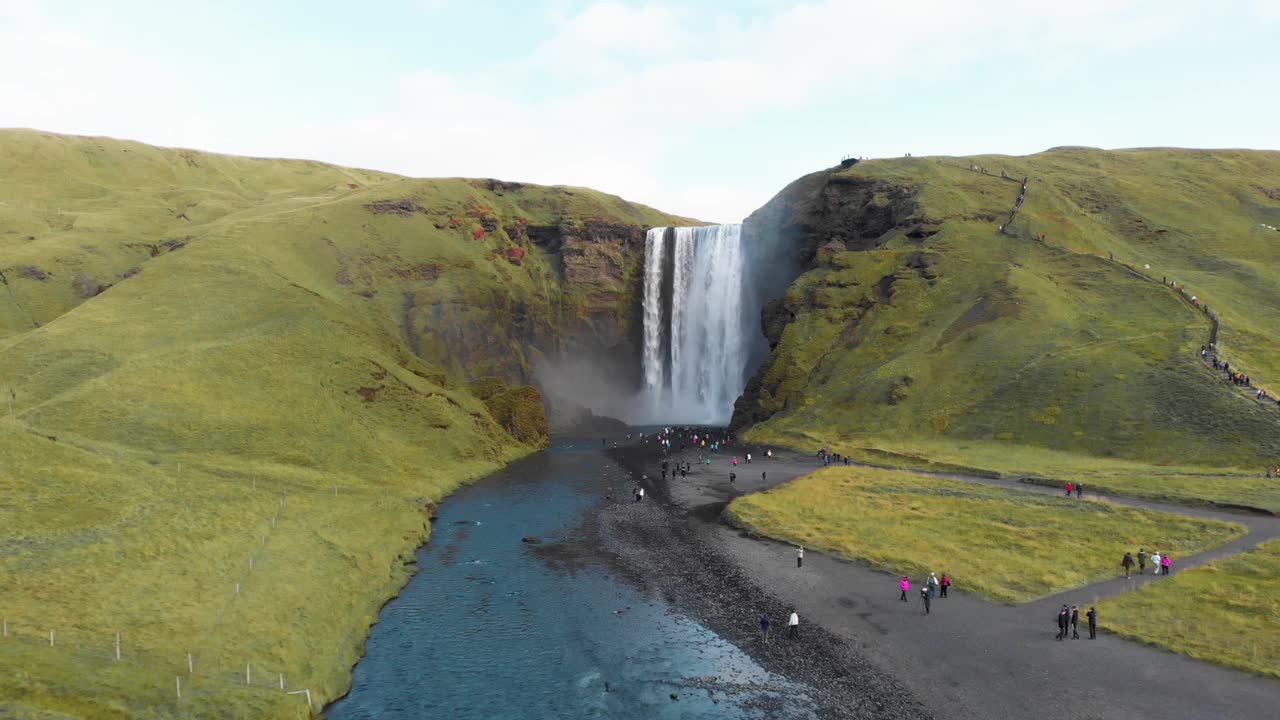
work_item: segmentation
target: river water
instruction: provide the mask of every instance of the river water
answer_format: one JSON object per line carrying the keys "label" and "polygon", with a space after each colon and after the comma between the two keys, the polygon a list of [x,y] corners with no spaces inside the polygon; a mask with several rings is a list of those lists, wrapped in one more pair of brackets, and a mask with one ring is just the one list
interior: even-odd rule
{"label": "river water", "polygon": [[[625,472],[590,442],[561,442],[449,498],[441,507],[430,542],[417,553],[419,572],[383,611],[368,640],[366,657],[355,667],[352,692],[326,712],[330,720],[451,718],[456,719],[631,718],[810,718],[814,708],[804,689],[770,673],[704,626],[657,598],[643,594],[613,574],[599,554],[581,547],[581,519],[608,493],[616,499],[628,492]],[[525,536],[541,538],[541,544],[522,543]]]}

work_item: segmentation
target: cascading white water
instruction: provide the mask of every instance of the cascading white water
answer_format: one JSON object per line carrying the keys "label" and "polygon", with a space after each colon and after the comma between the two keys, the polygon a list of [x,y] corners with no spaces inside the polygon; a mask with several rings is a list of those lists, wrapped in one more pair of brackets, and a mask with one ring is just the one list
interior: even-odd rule
{"label": "cascading white water", "polygon": [[661,387],[664,379],[664,365],[661,357],[662,335],[661,319],[662,315],[661,290],[663,275],[663,266],[665,227],[652,228],[646,234],[645,253],[643,316],[643,356],[642,363],[645,389],[649,391]]}
{"label": "cascading white water", "polygon": [[[655,228],[646,235],[643,362],[646,394],[657,417],[677,422],[726,423],[745,383],[746,341],[743,309],[744,265],[741,243],[741,224],[673,228],[669,258],[667,251],[667,228]],[[662,297],[668,277],[671,289],[669,298]]]}

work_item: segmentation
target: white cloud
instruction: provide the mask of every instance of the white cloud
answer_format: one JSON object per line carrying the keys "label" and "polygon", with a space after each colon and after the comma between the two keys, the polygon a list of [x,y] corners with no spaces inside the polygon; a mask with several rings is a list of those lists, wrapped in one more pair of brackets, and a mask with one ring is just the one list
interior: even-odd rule
{"label": "white cloud", "polygon": [[[687,154],[762,112],[819,113],[836,101],[872,97],[878,88],[953,77],[968,63],[993,60],[1032,66],[1062,78],[1083,59],[1157,43],[1168,37],[1195,31],[1199,5],[1128,0],[1075,0],[1069,3],[1038,3],[1021,0],[930,0],[912,3],[756,2],[754,16],[684,5],[597,3],[575,14],[558,15],[546,40],[523,57],[483,61],[463,74],[407,67],[391,93],[333,122],[294,118],[289,107],[261,108],[285,119],[283,131],[242,121],[254,108],[237,107],[237,97],[206,96],[184,84],[184,69],[150,61],[145,51],[111,44],[88,29],[67,27],[34,5],[0,0],[0,16],[14,31],[0,33],[0,124],[123,137],[234,152],[307,157],[416,175],[470,175],[592,186],[670,211],[710,219],[738,219],[791,178],[742,178],[681,164]],[[1279,2],[1261,2],[1253,12],[1276,15]],[[787,127],[772,142],[786,141]]]}

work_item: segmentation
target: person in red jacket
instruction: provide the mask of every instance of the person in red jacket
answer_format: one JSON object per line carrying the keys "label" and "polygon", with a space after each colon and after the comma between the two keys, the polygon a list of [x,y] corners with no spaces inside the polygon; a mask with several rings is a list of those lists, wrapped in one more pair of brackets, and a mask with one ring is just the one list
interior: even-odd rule
{"label": "person in red jacket", "polygon": [[951,581],[948,574],[944,572],[941,577],[940,582],[940,597],[944,598],[948,597],[948,590],[951,584]]}
{"label": "person in red jacket", "polygon": [[1073,488],[1073,484],[1071,482],[1067,482],[1065,487],[1067,496],[1070,497],[1072,493]]}

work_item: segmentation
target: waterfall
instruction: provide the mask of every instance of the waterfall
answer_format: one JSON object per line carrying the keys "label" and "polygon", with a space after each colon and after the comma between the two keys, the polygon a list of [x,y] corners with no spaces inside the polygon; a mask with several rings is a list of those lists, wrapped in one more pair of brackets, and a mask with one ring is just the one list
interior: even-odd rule
{"label": "waterfall", "polygon": [[744,269],[741,224],[695,227],[655,228],[646,235],[643,365],[646,395],[655,418],[677,422],[726,423],[744,386],[747,343],[743,303]]}
{"label": "waterfall", "polygon": [[663,385],[664,367],[661,356],[662,333],[661,320],[662,316],[661,295],[663,272],[663,262],[666,227],[652,228],[646,233],[645,252],[643,314],[643,355],[642,362],[645,389],[651,391]]}

